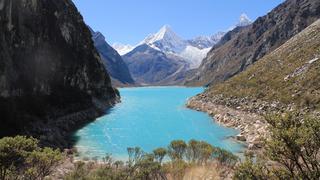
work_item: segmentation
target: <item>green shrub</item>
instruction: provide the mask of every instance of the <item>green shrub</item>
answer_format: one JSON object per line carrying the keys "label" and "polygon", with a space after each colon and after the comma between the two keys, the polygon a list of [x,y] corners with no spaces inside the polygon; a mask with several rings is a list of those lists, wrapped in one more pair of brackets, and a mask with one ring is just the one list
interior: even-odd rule
{"label": "green shrub", "polygon": [[212,155],[213,158],[219,160],[217,161],[223,165],[232,166],[233,166],[238,162],[239,158],[237,156],[226,150],[216,147],[213,152]]}
{"label": "green shrub", "polygon": [[[169,174],[174,179],[183,179],[186,169],[195,163],[202,165],[205,164],[214,157],[224,164],[229,165],[233,164],[238,158],[227,151],[214,147],[206,142],[202,141],[190,140],[188,144],[181,140],[175,140],[170,143],[168,149],[162,148],[157,148],[150,154],[146,153],[139,147],[131,147],[127,148],[129,158],[126,164],[122,161],[113,161],[111,155],[108,154],[102,159],[104,163],[100,164],[95,163],[95,166],[90,166],[84,163],[77,163],[75,170],[67,175],[65,179],[70,180],[80,179],[83,180],[102,180],[106,179],[115,180],[137,180],[154,179],[165,180]],[[163,163],[163,160],[168,153],[171,160]],[[189,160],[189,163],[185,161],[185,158]]]}
{"label": "green shrub", "polygon": [[62,158],[62,153],[58,150],[54,150],[50,148],[43,148],[38,147],[38,140],[33,138],[29,138],[22,136],[17,136],[15,137],[7,137],[0,139],[0,179],[8,179],[9,176],[11,180],[12,179],[32,179],[36,180],[39,179],[43,179],[47,176],[52,172],[53,168],[57,166]]}
{"label": "green shrub", "polygon": [[169,157],[170,157],[172,161],[181,160],[183,159],[183,155],[184,156],[186,151],[187,145],[183,140],[176,140],[172,141],[168,147],[168,151]]}
{"label": "green shrub", "polygon": [[26,161],[27,167],[28,165],[27,176],[31,179],[42,179],[52,173],[54,169],[53,168],[59,165],[59,164],[62,159],[62,155],[60,151],[59,150],[55,150],[46,147],[46,148],[36,151],[31,152],[31,154],[27,157]]}
{"label": "green shrub", "polygon": [[153,153],[156,160],[161,164],[163,160],[167,153],[167,150],[164,148],[158,148],[154,150]]}
{"label": "green shrub", "polygon": [[161,165],[159,162],[155,161],[154,160],[154,155],[152,154],[145,154],[139,162],[137,162],[135,166],[136,170],[134,174],[133,179],[159,179],[159,177],[162,177]]}
{"label": "green shrub", "polygon": [[205,163],[205,165],[212,155],[212,154],[214,151],[214,147],[206,142],[202,141],[190,140],[188,143],[188,145],[186,153],[186,157],[188,161],[194,163],[201,164]]}
{"label": "green shrub", "polygon": [[127,147],[127,151],[129,156],[129,162],[128,160],[129,166],[132,166],[139,161],[140,161],[145,153],[142,151],[140,147],[136,147],[132,148],[133,147],[129,147],[128,149]]}
{"label": "green shrub", "polygon": [[64,179],[67,180],[89,180],[89,174],[90,170],[88,168],[85,163],[80,161],[81,162],[76,162],[74,165],[75,167],[73,171],[65,176]]}
{"label": "green shrub", "polygon": [[246,155],[245,160],[245,161],[238,166],[236,170],[233,178],[239,180],[268,180],[268,177],[270,177],[266,174],[264,165],[259,162],[254,163],[254,161],[253,156],[249,155]]}
{"label": "green shrub", "polygon": [[[271,138],[266,141],[266,151],[264,154],[265,157],[273,162],[273,166],[269,166],[265,163],[257,162],[259,163],[253,163],[253,161],[246,161],[237,167],[235,179],[243,179],[240,177],[251,177],[255,174],[265,175],[267,179],[272,179],[276,177],[279,179],[320,179],[320,158],[319,154],[320,150],[320,121],[319,117],[309,117],[301,116],[299,113],[291,113],[271,115],[266,117],[267,120],[270,125]],[[269,173],[262,173],[266,171]]]}
{"label": "green shrub", "polygon": [[168,174],[172,175],[172,178],[176,180],[184,179],[183,178],[186,170],[189,166],[189,164],[182,160],[176,160],[176,161],[165,163],[163,166],[164,171]]}

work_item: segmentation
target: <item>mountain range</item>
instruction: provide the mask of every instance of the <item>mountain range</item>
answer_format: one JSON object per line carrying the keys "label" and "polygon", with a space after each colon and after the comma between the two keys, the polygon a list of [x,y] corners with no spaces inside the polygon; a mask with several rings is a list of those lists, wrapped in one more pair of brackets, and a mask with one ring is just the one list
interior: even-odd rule
{"label": "mountain range", "polygon": [[[133,77],[138,83],[152,85],[161,85],[182,84],[184,81],[184,75],[189,74],[187,71],[198,68],[201,63],[213,45],[217,44],[225,34],[224,32],[219,32],[211,36],[200,36],[190,40],[185,40],[178,35],[167,25],[164,25],[157,33],[148,36],[136,46],[123,45],[119,44],[114,44],[114,48],[120,53],[121,53],[124,60],[126,62]],[[235,27],[241,27],[249,25],[251,21],[245,14],[241,14],[239,22]],[[149,51],[151,47],[153,50]],[[145,49],[145,52],[141,51]],[[151,76],[157,76],[155,77],[149,77]],[[156,60],[157,63],[153,62]]]}
{"label": "mountain range", "polygon": [[204,93],[207,98],[214,99],[221,95],[226,99],[235,103],[233,107],[248,105],[253,109],[259,109],[258,105],[261,107],[263,101],[266,102],[263,109],[274,109],[276,108],[289,109],[293,107],[303,110],[311,111],[314,110],[320,110],[320,78],[319,74],[320,60],[320,18],[318,20],[280,46],[272,52],[265,56],[241,73],[222,83],[210,88]]}
{"label": "mountain range", "polygon": [[320,1],[316,0],[303,0],[299,1],[293,0],[288,0],[281,4],[266,15],[259,18],[249,26],[235,28],[227,33],[221,40],[221,41],[212,48],[195,73],[186,82],[187,85],[215,85],[226,80],[243,71],[249,66],[267,54],[271,52],[280,46],[292,37],[304,29],[320,17]]}
{"label": "mountain range", "polygon": [[129,86],[134,84],[134,81],[125,62],[124,62],[122,58],[115,49],[114,49],[106,42],[105,38],[102,33],[93,31],[89,26],[89,28],[91,32],[93,41],[96,48],[99,53],[102,60],[107,70],[110,75],[112,82],[113,85],[117,87]]}
{"label": "mountain range", "polygon": [[248,143],[248,148],[263,148],[262,140],[259,136],[267,133],[267,129],[261,129],[265,122],[257,116],[296,110],[305,114],[314,114],[318,119],[320,112],[320,0],[286,0],[266,15],[257,19],[253,22],[243,13],[240,18],[240,22],[225,32],[220,32],[211,36],[200,36],[190,40],[185,40],[178,35],[167,25],[161,28],[158,32],[147,37],[136,46],[118,44],[112,47],[106,42],[106,38],[99,32],[95,32],[84,23],[83,18],[71,0],[4,0],[0,1],[0,125],[0,137],[20,134],[34,137],[40,140],[41,146],[54,146],[62,149],[72,147],[70,137],[75,130],[107,112],[106,110],[120,101],[120,93],[114,86],[141,85],[174,85],[209,86],[206,90],[189,101],[194,109],[206,111],[218,121],[231,127],[236,127],[241,131],[240,138]]}

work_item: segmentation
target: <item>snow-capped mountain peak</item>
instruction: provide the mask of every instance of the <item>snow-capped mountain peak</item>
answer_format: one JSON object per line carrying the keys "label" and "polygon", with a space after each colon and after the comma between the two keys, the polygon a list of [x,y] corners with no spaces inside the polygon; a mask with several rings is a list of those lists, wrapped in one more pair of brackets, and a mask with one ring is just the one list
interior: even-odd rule
{"label": "snow-capped mountain peak", "polygon": [[164,25],[156,34],[152,34],[147,37],[143,42],[143,43],[147,44],[151,44],[161,40],[170,40],[181,41],[182,39],[171,29],[169,25]]}
{"label": "snow-capped mountain peak", "polygon": [[246,15],[248,14],[242,13],[239,18],[238,24],[237,22],[234,26],[232,26],[227,30],[230,31],[236,28],[237,27],[242,27],[247,26],[251,24],[252,24],[253,21]]}
{"label": "snow-capped mountain peak", "polygon": [[126,54],[133,50],[135,47],[136,46],[132,46],[128,44],[124,45],[126,44],[116,43],[114,43],[112,46],[121,56]]}
{"label": "snow-capped mountain peak", "polygon": [[225,35],[225,32],[217,32],[217,33],[211,36],[199,36],[194,38],[190,40],[188,40],[189,44],[198,48],[201,49],[211,48],[212,47],[219,42],[221,38]]}
{"label": "snow-capped mountain peak", "polygon": [[154,35],[153,42],[154,42],[167,38],[180,38],[175,34],[177,33],[173,32],[169,25],[164,25],[159,31],[159,32]]}
{"label": "snow-capped mountain peak", "polygon": [[165,52],[172,53],[177,53],[182,51],[186,48],[187,44],[187,42],[185,41],[176,34],[168,25],[164,25],[157,33],[153,34],[150,35],[141,42],[140,45],[142,44],[146,44],[150,46],[155,49]]}
{"label": "snow-capped mountain peak", "polygon": [[169,57],[177,57],[186,62],[189,66],[189,68],[196,68],[200,65],[202,60],[207,54],[211,47],[218,42],[225,33],[223,32],[219,32],[211,36],[199,36],[193,39],[189,40],[185,40],[178,35],[173,31],[169,25],[164,25],[157,33],[151,34],[148,36],[136,46],[125,45],[117,43],[112,46],[117,50],[119,54],[124,55],[132,51],[135,51],[135,48],[145,45],[152,48],[165,54]]}
{"label": "snow-capped mountain peak", "polygon": [[220,31],[211,36],[211,40],[215,42],[213,43],[216,43],[227,33],[225,32]]}
{"label": "snow-capped mountain peak", "polygon": [[240,27],[249,25],[253,22],[252,21],[245,13],[242,13],[240,16],[238,24],[236,26]]}

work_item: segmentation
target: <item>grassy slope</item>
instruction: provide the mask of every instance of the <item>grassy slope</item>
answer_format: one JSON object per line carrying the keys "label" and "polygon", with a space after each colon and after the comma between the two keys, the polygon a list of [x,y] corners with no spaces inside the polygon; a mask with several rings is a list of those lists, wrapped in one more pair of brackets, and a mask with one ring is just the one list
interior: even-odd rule
{"label": "grassy slope", "polygon": [[[303,31],[291,39],[283,45],[271,53],[267,55],[243,72],[227,81],[209,89],[206,93],[210,95],[222,94],[228,97],[240,97],[238,98],[248,97],[252,99],[259,99],[271,102],[272,101],[279,101],[284,104],[291,104],[293,103],[301,107],[306,107],[320,109],[320,20],[318,20]],[[317,60],[312,63],[309,63],[310,60]]]}

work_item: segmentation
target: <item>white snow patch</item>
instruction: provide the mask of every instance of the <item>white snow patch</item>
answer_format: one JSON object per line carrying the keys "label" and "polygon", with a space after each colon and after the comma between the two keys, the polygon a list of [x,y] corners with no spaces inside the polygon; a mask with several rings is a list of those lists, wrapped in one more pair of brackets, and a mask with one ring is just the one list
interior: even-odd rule
{"label": "white snow patch", "polygon": [[242,13],[240,16],[239,21],[237,25],[238,26],[246,26],[252,23],[252,20],[246,15],[248,14]]}
{"label": "white snow patch", "polygon": [[126,54],[133,50],[133,49],[136,47],[128,44],[114,43],[112,46],[121,56]]}
{"label": "white snow patch", "polygon": [[156,49],[158,49],[162,51],[162,52],[171,53],[179,53],[183,51],[186,47],[187,45],[187,41],[186,41],[181,38],[174,32],[171,29],[168,25],[164,25],[157,33],[147,36],[140,44],[139,42],[139,45],[146,44]]}
{"label": "white snow patch", "polygon": [[199,36],[189,40],[188,39],[189,45],[195,46],[201,49],[210,48],[214,46],[214,45],[218,43],[225,34],[225,32],[218,32],[211,36]]}
{"label": "white snow patch", "polygon": [[242,27],[247,26],[251,24],[252,24],[253,21],[246,15],[248,14],[242,13],[239,18],[239,20],[237,24],[233,26],[232,26],[227,30],[230,31],[236,28],[237,27]]}
{"label": "white snow patch", "polygon": [[186,60],[190,65],[190,67],[191,69],[199,67],[202,61],[206,56],[208,52],[209,52],[211,48],[199,49],[196,47],[191,46],[187,46],[179,55],[180,56]]}

